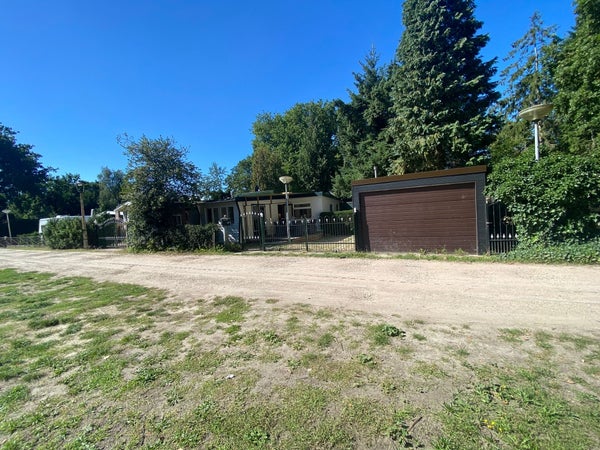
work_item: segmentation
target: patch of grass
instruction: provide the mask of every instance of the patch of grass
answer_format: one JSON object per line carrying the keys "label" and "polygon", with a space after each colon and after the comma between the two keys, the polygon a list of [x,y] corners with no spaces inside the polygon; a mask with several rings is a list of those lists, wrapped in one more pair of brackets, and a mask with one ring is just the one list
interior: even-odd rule
{"label": "patch of grass", "polygon": [[403,338],[406,336],[406,333],[395,326],[385,323],[380,324],[372,325],[367,328],[367,333],[371,342],[375,345],[389,345],[392,337],[396,337]]}
{"label": "patch of grass", "polygon": [[426,378],[437,378],[439,379],[448,377],[448,374],[440,367],[434,363],[421,361],[417,361],[413,369],[414,373],[418,374]]}
{"label": "patch of grass", "polygon": [[335,339],[333,335],[330,333],[324,333],[319,337],[317,341],[317,345],[322,348],[326,348],[331,346]]}
{"label": "patch of grass", "polygon": [[561,333],[558,338],[559,341],[563,343],[568,343],[573,345],[576,350],[582,350],[594,344],[597,344],[597,340],[584,336],[569,334],[565,333]]}
{"label": "patch of grass", "polygon": [[537,346],[546,351],[552,350],[553,346],[551,343],[552,338],[551,334],[544,331],[536,331],[534,334],[534,339]]}
{"label": "patch of grass", "polygon": [[[600,383],[598,365],[600,346],[598,339],[571,334],[553,335],[540,331],[489,330],[485,333],[461,331],[460,325],[423,327],[424,321],[401,322],[402,316],[347,313],[301,305],[252,308],[253,302],[232,296],[209,300],[165,298],[163,292],[125,285],[97,283],[83,278],[65,278],[0,270],[0,440],[4,448],[319,448],[597,448],[600,441]],[[402,323],[412,338],[408,340],[394,322]],[[58,325],[41,326],[46,319],[58,319]],[[515,348],[514,343],[532,339],[529,344]],[[39,320],[40,328],[29,326]],[[194,310],[186,320],[190,305]]]}
{"label": "patch of grass", "polygon": [[215,322],[227,323],[240,322],[244,321],[244,316],[250,309],[250,307],[244,299],[237,297],[229,296],[222,298],[217,298],[213,301],[213,305],[218,308],[222,308],[215,316]]}
{"label": "patch of grass", "polygon": [[503,340],[510,343],[521,343],[523,339],[527,334],[527,330],[520,329],[514,328],[505,328],[499,330],[499,337]]}

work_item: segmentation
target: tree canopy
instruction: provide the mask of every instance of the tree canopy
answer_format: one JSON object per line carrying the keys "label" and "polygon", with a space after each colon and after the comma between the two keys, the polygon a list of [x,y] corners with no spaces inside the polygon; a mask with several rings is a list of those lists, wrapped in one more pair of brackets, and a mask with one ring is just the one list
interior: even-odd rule
{"label": "tree canopy", "polygon": [[495,72],[495,60],[483,61],[479,53],[488,42],[489,36],[477,33],[483,24],[474,17],[474,2],[470,0],[405,0],[403,8],[403,21],[405,28],[396,53],[396,64],[391,78],[393,116],[390,122],[389,135],[393,142],[391,167],[394,174],[462,166],[474,161],[478,156],[485,152],[492,141],[497,127],[497,119],[488,112],[499,96],[491,79]]}
{"label": "tree canopy", "polygon": [[570,152],[579,154],[600,151],[599,137],[600,133],[600,2],[596,0],[577,0],[576,5],[576,23],[574,31],[566,38],[560,51],[555,80],[558,91],[555,101],[556,111],[559,117],[561,138],[564,143],[564,147]]}
{"label": "tree canopy", "polygon": [[48,179],[51,168],[44,167],[40,161],[41,155],[32,151],[33,145],[18,143],[16,138],[17,132],[0,123],[0,204],[2,208],[10,207],[16,210],[26,217],[30,215],[30,207],[34,204],[38,204],[43,191],[44,184]]}
{"label": "tree canopy", "polygon": [[120,138],[121,145],[125,148],[128,159],[128,164],[124,194],[125,200],[131,201],[128,232],[128,239],[133,249],[161,250],[170,247],[170,231],[176,225],[173,217],[178,211],[178,205],[199,198],[199,181],[202,176],[194,165],[186,160],[187,149],[179,147],[173,139],[160,137],[154,140],[143,135],[137,142],[126,135]]}

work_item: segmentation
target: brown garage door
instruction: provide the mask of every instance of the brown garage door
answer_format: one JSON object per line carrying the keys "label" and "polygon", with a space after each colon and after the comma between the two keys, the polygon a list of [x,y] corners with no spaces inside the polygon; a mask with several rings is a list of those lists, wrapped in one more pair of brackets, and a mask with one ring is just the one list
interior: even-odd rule
{"label": "brown garage door", "polygon": [[475,190],[475,183],[458,184],[402,189],[390,191],[368,192],[360,194],[360,201],[363,243],[368,251],[388,251],[397,252],[426,250],[431,251],[443,250],[452,251],[460,249],[470,253],[477,251],[477,232]]}

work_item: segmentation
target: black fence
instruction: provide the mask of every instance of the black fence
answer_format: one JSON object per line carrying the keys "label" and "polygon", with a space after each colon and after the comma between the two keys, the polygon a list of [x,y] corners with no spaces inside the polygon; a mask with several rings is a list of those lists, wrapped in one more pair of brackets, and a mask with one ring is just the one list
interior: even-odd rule
{"label": "black fence", "polygon": [[291,220],[287,224],[285,220],[279,221],[265,220],[262,214],[250,214],[242,218],[242,245],[244,249],[256,249],[266,251],[284,251],[351,252],[355,251],[355,222],[353,217],[337,217],[317,219],[303,219]]}
{"label": "black fence", "polygon": [[518,234],[511,217],[505,205],[499,202],[495,202],[487,204],[488,222],[489,248],[490,254],[497,254],[510,252],[518,245]]}

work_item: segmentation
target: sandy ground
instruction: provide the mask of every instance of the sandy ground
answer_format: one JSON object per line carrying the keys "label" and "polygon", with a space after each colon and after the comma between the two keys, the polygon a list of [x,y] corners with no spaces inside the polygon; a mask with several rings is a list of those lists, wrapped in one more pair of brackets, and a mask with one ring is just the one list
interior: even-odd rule
{"label": "sandy ground", "polygon": [[95,279],[140,284],[145,286],[163,288],[180,298],[208,298],[231,295],[260,300],[277,299],[280,304],[301,303],[387,315],[398,314],[404,318],[419,319],[432,323],[472,325],[480,327],[524,327],[597,333],[600,328],[600,266],[555,266],[543,265],[472,263],[386,259],[343,259],[290,256],[237,254],[225,255],[129,254],[115,250],[80,252],[0,249],[0,268],[15,268],[20,270],[50,272],[62,275],[91,277]]}

